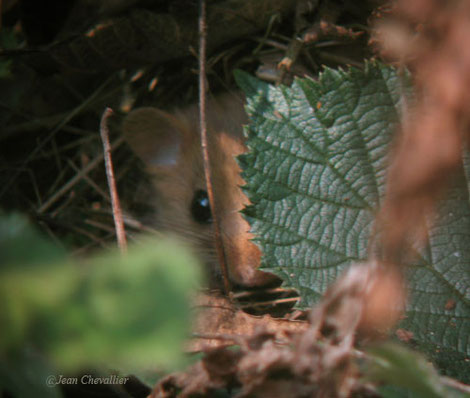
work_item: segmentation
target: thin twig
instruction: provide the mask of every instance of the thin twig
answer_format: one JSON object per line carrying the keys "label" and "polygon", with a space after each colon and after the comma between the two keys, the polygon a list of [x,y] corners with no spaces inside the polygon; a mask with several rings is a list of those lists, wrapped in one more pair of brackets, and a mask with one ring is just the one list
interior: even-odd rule
{"label": "thin twig", "polygon": [[298,297],[291,297],[293,298],[275,299],[264,301],[260,301],[252,303],[248,303],[240,304],[241,309],[242,308],[254,308],[271,306],[280,305],[278,304],[293,303],[297,302],[301,299]]}
{"label": "thin twig", "polygon": [[279,287],[275,287],[277,288],[272,288],[260,290],[241,291],[233,294],[234,299],[241,299],[252,296],[257,295],[261,293],[266,294],[277,294],[277,293],[286,295],[289,294],[296,294],[296,290],[295,289],[291,289]]}
{"label": "thin twig", "polygon": [[[76,175],[67,183],[52,196],[38,209],[38,213],[41,214],[43,213],[67,192],[79,181],[99,164],[103,161],[104,154],[100,154],[83,169],[80,173]],[[112,148],[114,149],[120,145],[124,142],[124,138],[120,137],[113,143]]]}
{"label": "thin twig", "polygon": [[208,340],[214,340],[231,341],[236,344],[241,346],[247,337],[246,335],[222,334],[224,333],[192,333],[190,337],[199,339]]}
{"label": "thin twig", "polygon": [[101,119],[100,126],[100,132],[103,144],[103,148],[107,179],[110,192],[113,211],[113,215],[119,248],[120,248],[122,254],[127,253],[127,243],[119,198],[116,187],[111,156],[111,148],[109,140],[109,132],[107,123],[108,119],[113,113],[112,108],[106,108]]}
{"label": "thin twig", "polygon": [[[106,245],[106,238],[100,237],[94,234],[88,230],[81,228],[77,226],[72,223],[67,223],[69,222],[64,223],[48,216],[37,215],[36,217],[40,223],[49,229],[51,227],[63,229],[71,231],[77,235],[82,235],[87,237],[91,241],[95,244],[102,246]],[[114,233],[114,230],[111,232]]]}
{"label": "thin twig", "polygon": [[93,227],[99,230],[101,230],[111,234],[115,233],[115,229],[111,224],[107,224],[91,219],[88,218],[84,220],[84,223]]}
{"label": "thin twig", "polygon": [[443,376],[440,379],[443,384],[447,386],[455,389],[462,392],[466,393],[470,393],[470,385],[465,384],[449,377]]}
{"label": "thin twig", "polygon": [[[109,195],[100,187],[87,175],[83,175],[83,179],[100,195],[107,201],[111,203],[111,199]],[[67,158],[67,162],[72,169],[77,173],[81,172],[80,171],[79,167],[78,167],[74,164],[72,160],[68,159]]]}
{"label": "thin twig", "polygon": [[219,222],[215,205],[215,201],[212,187],[211,176],[211,169],[209,160],[207,134],[206,117],[206,74],[205,70],[206,50],[206,37],[207,33],[206,18],[206,5],[205,0],[199,0],[199,99],[200,125],[201,143],[204,167],[206,186],[211,209],[214,227],[215,243],[218,257],[221,268],[223,278],[225,293],[229,295],[231,288],[228,276],[225,253],[221,236]]}
{"label": "thin twig", "polygon": [[[210,340],[217,340],[229,342],[230,341],[241,347],[247,347],[248,340],[253,336],[245,334],[235,334],[213,333],[192,333],[191,336],[193,339]],[[278,346],[283,346],[291,344],[287,339],[282,339],[277,337],[272,341]]]}

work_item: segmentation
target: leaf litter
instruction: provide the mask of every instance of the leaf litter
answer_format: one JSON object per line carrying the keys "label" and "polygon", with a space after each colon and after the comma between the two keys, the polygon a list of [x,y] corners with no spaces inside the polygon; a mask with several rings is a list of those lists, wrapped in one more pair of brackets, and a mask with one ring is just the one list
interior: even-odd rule
{"label": "leaf litter", "polygon": [[[380,339],[385,336],[376,331],[387,332],[401,312],[390,313],[390,304],[380,300],[389,298],[388,292],[383,294],[384,287],[394,279],[394,283],[389,290],[395,292],[403,285],[401,280],[390,276],[389,272],[375,263],[354,266],[328,290],[322,302],[313,309],[307,322],[288,322],[266,316],[257,318],[243,313],[244,321],[240,322],[241,311],[231,318],[235,320],[232,330],[230,322],[222,321],[235,334],[218,334],[217,340],[225,342],[216,348],[210,343],[205,346],[198,344],[192,348],[202,349],[205,354],[204,358],[185,372],[172,374],[160,380],[154,389],[151,397],[158,398],[208,396],[218,390],[234,391],[236,397],[273,397],[277,396],[294,397],[348,397],[352,394],[374,395],[372,386],[361,381],[358,360],[361,356],[355,347],[358,341],[363,342]],[[230,303],[225,299],[215,302],[210,298],[205,300],[205,305],[230,309]],[[212,323],[217,311],[205,315],[203,329],[207,333],[207,323]],[[236,348],[227,345],[235,342]]]}

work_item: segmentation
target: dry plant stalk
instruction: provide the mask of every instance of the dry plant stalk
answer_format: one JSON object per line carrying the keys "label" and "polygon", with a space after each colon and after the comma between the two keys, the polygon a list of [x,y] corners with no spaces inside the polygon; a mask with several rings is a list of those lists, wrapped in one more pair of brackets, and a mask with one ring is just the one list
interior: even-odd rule
{"label": "dry plant stalk", "polygon": [[116,186],[111,155],[111,148],[109,140],[109,132],[107,124],[108,118],[112,115],[113,111],[109,108],[106,108],[102,116],[100,124],[100,132],[103,144],[103,150],[108,184],[110,191],[113,214],[119,249],[123,255],[127,252],[127,245],[121,208]]}
{"label": "dry plant stalk", "polygon": [[413,106],[407,111],[389,173],[388,190],[380,220],[386,225],[384,244],[389,254],[394,257],[403,250],[404,240],[411,235],[422,239],[425,235],[425,217],[432,213],[436,201],[448,187],[452,175],[462,167],[462,147],[469,135],[470,73],[470,48],[467,44],[470,40],[470,2],[466,0],[446,2],[431,0],[408,1],[398,0],[388,7],[385,15],[376,20],[373,39],[380,49],[382,56],[410,69],[415,83],[415,97]]}
{"label": "dry plant stalk", "polygon": [[[93,160],[88,163],[86,167],[81,170],[72,178],[51,196],[48,200],[44,202],[42,206],[38,209],[38,213],[41,214],[45,212],[56,202],[76,185],[81,179],[86,179],[88,174],[103,161],[104,153],[100,153]],[[124,139],[121,137],[115,140],[111,146],[111,150],[115,149],[123,143]]]}
{"label": "dry plant stalk", "polygon": [[[336,310],[332,314],[315,312],[328,325],[343,324],[348,318],[355,319],[342,331],[350,333],[355,330],[367,338],[378,339],[377,331],[388,332],[398,320],[404,308],[406,293],[399,265],[412,259],[410,240],[421,246],[427,234],[427,224],[436,207],[436,202],[449,186],[450,176],[462,167],[462,140],[468,133],[468,107],[470,103],[470,50],[464,43],[470,41],[470,1],[441,2],[433,0],[406,1],[398,0],[376,21],[374,43],[380,47],[383,55],[410,69],[415,83],[416,94],[412,105],[408,104],[403,92],[404,112],[403,121],[394,150],[388,176],[386,196],[377,218],[377,229],[381,234],[382,256],[380,260],[371,258],[359,273],[352,267],[326,294],[321,308],[326,309],[329,300],[337,305],[330,307]],[[346,341],[351,338],[344,334]]]}
{"label": "dry plant stalk", "polygon": [[[404,308],[406,293],[400,265],[414,256],[410,249],[410,238],[419,245],[423,244],[427,233],[428,222],[436,207],[436,202],[449,186],[450,177],[462,167],[462,149],[463,139],[469,132],[468,105],[470,101],[470,49],[462,44],[470,41],[470,2],[463,0],[452,2],[440,2],[432,0],[407,1],[398,0],[376,24],[374,41],[381,47],[384,56],[390,57],[402,66],[410,68],[415,83],[416,93],[412,106],[406,103],[405,92],[402,97],[405,104],[402,124],[394,150],[388,176],[386,195],[383,206],[377,217],[377,227],[381,234],[382,256],[380,260],[372,258],[367,265],[353,267],[327,292],[320,309],[314,309],[317,318],[322,319],[326,330],[343,330],[344,343],[352,338],[351,332],[355,331],[369,339],[378,339],[377,331],[388,332],[398,320]],[[327,310],[329,300],[333,311],[330,315]],[[349,326],[343,323],[351,317]]]}
{"label": "dry plant stalk", "polygon": [[206,15],[206,5],[205,0],[199,0],[199,90],[200,129],[201,139],[201,145],[203,158],[205,178],[208,197],[212,214],[214,229],[216,249],[222,273],[225,293],[229,295],[231,288],[228,276],[227,264],[221,234],[219,221],[216,210],[211,178],[211,169],[209,159],[207,134],[206,113],[206,74],[205,70],[206,56],[206,40],[207,36]]}

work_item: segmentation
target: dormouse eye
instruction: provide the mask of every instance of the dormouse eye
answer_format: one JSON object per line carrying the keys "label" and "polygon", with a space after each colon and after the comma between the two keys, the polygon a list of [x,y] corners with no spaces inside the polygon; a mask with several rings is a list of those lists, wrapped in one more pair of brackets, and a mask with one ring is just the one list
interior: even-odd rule
{"label": "dormouse eye", "polygon": [[197,222],[201,224],[208,224],[212,223],[212,216],[210,207],[209,200],[206,190],[197,190],[194,195],[192,200],[190,209],[192,217]]}

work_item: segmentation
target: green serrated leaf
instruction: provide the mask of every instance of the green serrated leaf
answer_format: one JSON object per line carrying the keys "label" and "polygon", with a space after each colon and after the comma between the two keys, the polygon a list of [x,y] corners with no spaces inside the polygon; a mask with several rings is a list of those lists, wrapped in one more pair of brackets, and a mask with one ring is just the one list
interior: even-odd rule
{"label": "green serrated leaf", "polygon": [[[389,147],[399,119],[402,97],[410,95],[411,87],[406,76],[401,79],[393,68],[369,63],[364,70],[351,69],[347,71],[327,69],[317,79],[297,79],[291,87],[275,87],[259,81],[243,72],[236,72],[238,84],[247,92],[247,109],[251,122],[246,131],[249,152],[239,159],[244,170],[245,190],[252,204],[245,212],[264,254],[262,261],[263,268],[280,276],[284,281],[284,286],[298,290],[301,296],[300,308],[308,308],[320,298],[327,288],[351,263],[365,261],[374,217],[383,200]],[[447,201],[442,203],[438,218],[430,230],[428,246],[409,269],[411,298],[402,327],[413,332],[416,343],[451,375],[470,382],[470,338],[470,244],[470,216],[468,175],[461,174]]]}
{"label": "green serrated leaf", "polygon": [[468,178],[463,172],[456,176],[452,187],[449,191],[446,200],[440,202],[437,216],[433,220],[429,220],[428,247],[420,252],[421,256],[409,269],[409,275],[411,298],[407,308],[407,316],[401,323],[400,327],[411,331],[419,349],[425,351],[432,360],[448,375],[470,382],[470,269],[469,265],[470,255],[470,211]]}
{"label": "green serrated leaf", "polygon": [[252,227],[264,252],[263,267],[281,277],[287,286],[296,288],[302,294],[301,308],[307,308],[313,304],[346,266],[359,259],[365,259],[372,220],[384,190],[387,149],[397,117],[400,89],[390,90],[388,80],[395,80],[398,87],[398,76],[390,69],[370,66],[363,72],[353,70],[346,72],[327,69],[318,80],[296,80],[291,88],[270,86],[244,74],[238,73],[237,78],[243,89],[249,87],[247,109],[252,123],[247,127],[249,153],[243,156],[245,189],[255,209],[256,216],[252,218]]}

